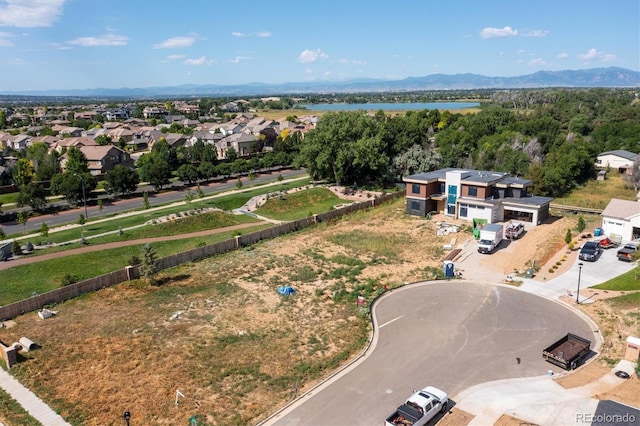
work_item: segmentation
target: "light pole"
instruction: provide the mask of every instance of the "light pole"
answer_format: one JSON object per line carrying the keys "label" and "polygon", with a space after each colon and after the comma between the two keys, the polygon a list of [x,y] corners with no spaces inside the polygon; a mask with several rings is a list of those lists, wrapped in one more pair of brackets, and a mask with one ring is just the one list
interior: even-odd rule
{"label": "light pole", "polygon": [[579,268],[578,283],[576,299],[576,304],[580,304],[579,299],[580,284],[581,276],[581,272],[583,264],[584,263],[580,262],[578,264]]}
{"label": "light pole", "polygon": [[131,415],[129,411],[128,410],[123,413],[123,418],[125,421],[127,426],[129,426],[129,423]]}

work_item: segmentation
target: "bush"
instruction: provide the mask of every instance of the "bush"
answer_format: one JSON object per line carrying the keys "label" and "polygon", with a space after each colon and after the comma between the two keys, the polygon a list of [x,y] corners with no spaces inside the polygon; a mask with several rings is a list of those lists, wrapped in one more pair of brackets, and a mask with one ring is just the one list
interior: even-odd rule
{"label": "bush", "polygon": [[137,265],[141,263],[141,261],[138,257],[134,255],[127,261],[127,264],[131,266]]}
{"label": "bush", "polygon": [[60,283],[60,286],[67,286],[74,283],[78,282],[78,278],[72,274],[70,273],[66,273],[59,279]]}
{"label": "bush", "polygon": [[12,254],[17,256],[22,255],[22,250],[19,242],[15,240],[14,240],[12,244],[11,249]]}

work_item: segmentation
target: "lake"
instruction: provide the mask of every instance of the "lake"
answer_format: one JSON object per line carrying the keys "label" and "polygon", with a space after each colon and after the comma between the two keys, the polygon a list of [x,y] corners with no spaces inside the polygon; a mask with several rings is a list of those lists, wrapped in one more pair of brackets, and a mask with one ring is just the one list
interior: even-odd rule
{"label": "lake", "polygon": [[385,111],[408,110],[454,110],[480,107],[480,102],[429,102],[425,103],[356,103],[352,104],[342,103],[310,104],[298,105],[312,111],[356,111],[360,110],[375,111],[381,110]]}

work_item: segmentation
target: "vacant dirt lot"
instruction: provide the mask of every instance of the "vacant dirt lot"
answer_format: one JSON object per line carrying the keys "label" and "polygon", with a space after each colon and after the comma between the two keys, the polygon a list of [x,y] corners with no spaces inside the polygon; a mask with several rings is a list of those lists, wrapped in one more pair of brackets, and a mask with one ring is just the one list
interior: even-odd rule
{"label": "vacant dirt lot", "polygon": [[[14,327],[0,329],[0,340],[10,344],[24,335],[43,347],[27,354],[14,371],[18,378],[74,424],[101,425],[122,423],[122,412],[131,410],[133,424],[185,424],[190,417],[197,416],[199,424],[226,425],[254,424],[360,352],[370,334],[367,304],[385,288],[432,278],[442,270],[443,246],[456,237],[456,245],[473,248],[469,231],[441,237],[436,236],[437,216],[431,221],[404,215],[404,199],[389,204],[223,256],[177,268],[162,275],[159,286],[149,287],[140,282],[125,283],[54,307],[56,317],[42,321],[34,312],[16,319]],[[559,219],[543,227],[545,232],[531,229],[523,239],[510,245],[501,257],[480,256],[485,277],[495,283],[533,259],[542,264],[552,258],[574,220]],[[290,285],[296,292],[290,296],[279,295],[278,288]],[[364,298],[364,304],[358,304],[358,295]]]}

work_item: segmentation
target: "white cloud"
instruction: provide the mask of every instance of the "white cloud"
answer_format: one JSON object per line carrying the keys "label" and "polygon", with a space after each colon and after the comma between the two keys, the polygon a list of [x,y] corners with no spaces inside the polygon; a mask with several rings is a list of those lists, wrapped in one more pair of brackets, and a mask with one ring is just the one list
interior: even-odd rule
{"label": "white cloud", "polygon": [[542,59],[540,58],[537,58],[530,60],[527,64],[531,66],[545,66],[549,65]]}
{"label": "white cloud", "polygon": [[126,36],[122,36],[113,34],[107,34],[102,36],[96,37],[82,37],[72,40],[68,41],[69,44],[77,45],[85,47],[106,46],[123,46],[127,44],[128,39]]}
{"label": "white cloud", "polygon": [[237,32],[231,32],[232,36],[237,37],[250,37],[252,36],[259,37],[263,38],[272,36],[272,33],[267,31],[260,31],[258,32],[251,33]]}
{"label": "white cloud", "polygon": [[61,16],[65,0],[4,0],[0,5],[0,26],[27,27],[49,27]]}
{"label": "white cloud", "polygon": [[303,63],[311,63],[315,62],[320,59],[325,59],[329,57],[319,49],[313,50],[305,49],[299,56],[299,61]]}
{"label": "white cloud", "polygon": [[559,59],[566,59],[570,56],[565,52],[561,52],[563,53],[560,53],[556,56],[558,60]]}
{"label": "white cloud", "polygon": [[177,60],[182,59],[186,57],[186,55],[181,55],[175,54],[173,55],[168,55],[167,58],[169,60]]}
{"label": "white cloud", "polygon": [[177,48],[181,48],[188,47],[192,46],[196,39],[195,37],[191,36],[180,36],[176,37],[170,38],[152,46],[154,49]]}
{"label": "white cloud", "polygon": [[589,60],[600,60],[605,62],[615,60],[616,55],[599,51],[595,48],[591,48],[586,53],[577,55],[580,59]]}
{"label": "white cloud", "polygon": [[529,31],[521,33],[521,36],[528,37],[546,37],[549,33],[549,31],[545,30],[531,30],[533,31]]}
{"label": "white cloud", "polygon": [[495,38],[510,37],[514,37],[518,35],[518,30],[513,29],[509,26],[505,26],[504,28],[495,28],[489,27],[485,28],[480,31],[480,36],[483,38]]}
{"label": "white cloud", "polygon": [[0,47],[11,47],[15,45],[7,38],[15,37],[14,36],[14,35],[10,33],[4,32],[0,32]]}
{"label": "white cloud", "polygon": [[202,56],[198,58],[190,58],[185,60],[184,63],[188,65],[209,65],[215,62],[211,59],[206,58],[205,56]]}
{"label": "white cloud", "polygon": [[237,56],[230,60],[231,63],[239,63],[248,61],[252,59],[254,59],[253,58],[245,56]]}
{"label": "white cloud", "polygon": [[338,63],[344,64],[348,64],[349,63],[348,59],[344,58],[340,59],[339,58]]}

